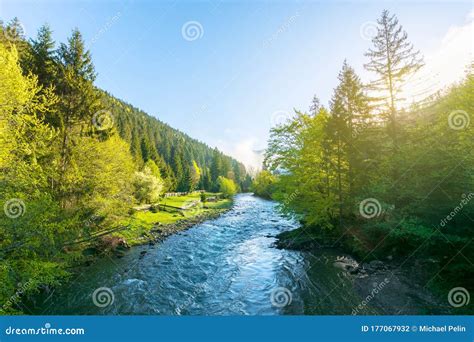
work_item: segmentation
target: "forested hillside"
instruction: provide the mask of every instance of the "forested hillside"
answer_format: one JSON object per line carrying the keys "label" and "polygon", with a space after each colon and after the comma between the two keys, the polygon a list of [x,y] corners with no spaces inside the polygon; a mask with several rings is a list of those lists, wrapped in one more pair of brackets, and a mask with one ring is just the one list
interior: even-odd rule
{"label": "forested hillside", "polygon": [[414,262],[426,264],[427,285],[440,281],[444,284],[473,284],[474,276],[471,260],[474,256],[473,234],[474,204],[474,126],[471,119],[474,112],[474,67],[469,69],[464,80],[408,108],[403,105],[402,91],[408,79],[423,66],[423,59],[410,42],[395,16],[385,10],[378,22],[378,30],[373,40],[373,46],[367,53],[366,69],[372,73],[373,82],[365,85],[347,61],[343,65],[328,108],[322,107],[316,99],[310,113],[299,112],[284,124],[272,129],[265,160],[266,170],[256,177],[254,187],[256,193],[279,200],[285,212],[296,214],[306,227],[287,235],[286,242],[289,246],[343,245],[362,260],[397,260],[401,265]]}
{"label": "forested hillside", "polygon": [[[137,163],[142,164],[151,159],[159,166],[166,184],[166,190],[175,191],[187,191],[197,189],[215,190],[218,176],[230,177],[243,189],[247,191],[250,181],[243,164],[219,151],[200,142],[175,129],[135,107],[107,93],[92,86],[90,90],[91,99],[88,105],[90,120],[96,130],[109,135],[115,131],[130,145],[130,150]],[[23,74],[27,75],[31,73],[37,76],[39,86],[45,90],[51,86],[59,97],[61,64],[70,62],[75,63],[72,59],[80,60],[78,73],[92,84],[96,77],[91,54],[85,49],[85,44],[79,31],[73,30],[68,44],[60,44],[59,49],[48,25],[41,27],[36,38],[30,41],[25,40],[20,21],[16,18],[2,28],[2,39],[4,44],[15,46]],[[45,115],[45,121],[52,126],[58,126],[60,119],[58,114]]]}
{"label": "forested hillside", "polygon": [[[71,274],[65,271],[84,257],[76,242],[90,239],[94,234],[126,228],[132,236],[133,207],[139,204],[156,205],[166,191],[180,191],[207,190],[223,192],[223,196],[232,195],[237,190],[246,190],[251,181],[242,164],[170,127],[162,122],[98,89],[94,84],[96,74],[91,56],[79,31],[75,29],[66,43],[56,44],[47,25],[41,27],[36,38],[28,42],[23,35],[22,26],[15,18],[10,24],[0,26],[0,198],[3,208],[0,223],[0,302],[5,303],[0,312],[13,312],[12,298],[17,299],[18,283],[23,294],[32,293],[43,287],[55,286]],[[141,234],[145,234],[142,221],[133,226]]]}
{"label": "forested hillside", "polygon": [[[219,176],[224,176],[235,180],[242,190],[247,191],[251,182],[250,176],[246,172],[245,166],[236,160],[224,154],[216,149],[212,149],[203,143],[191,138],[185,134],[154,118],[133,106],[115,98],[106,93],[103,99],[104,106],[109,109],[103,115],[113,115],[120,136],[130,144],[133,156],[144,161],[151,159],[158,163],[169,190],[184,191],[196,189],[216,190],[216,181]],[[198,184],[192,182],[191,175],[196,172],[195,163],[201,171]]]}

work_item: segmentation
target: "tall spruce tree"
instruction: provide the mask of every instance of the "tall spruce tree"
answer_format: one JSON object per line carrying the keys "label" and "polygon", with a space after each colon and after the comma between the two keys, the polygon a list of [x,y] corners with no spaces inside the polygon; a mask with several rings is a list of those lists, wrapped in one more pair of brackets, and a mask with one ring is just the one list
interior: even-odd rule
{"label": "tall spruce tree", "polygon": [[31,40],[32,54],[32,61],[31,70],[38,78],[39,83],[45,87],[54,85],[57,72],[54,53],[55,43],[52,37],[52,31],[49,26],[50,25],[44,24],[38,31],[36,39]]}
{"label": "tall spruce tree", "polygon": [[380,101],[379,105],[384,104],[385,109],[383,113],[387,120],[388,124],[388,133],[392,140],[394,150],[398,150],[398,139],[399,129],[397,121],[397,103],[401,100],[400,93],[405,82],[409,76],[418,70],[423,66],[423,59],[408,40],[408,36],[399,23],[396,15],[390,15],[389,11],[385,10],[382,13],[381,18],[377,20],[378,25],[376,34],[372,41],[374,46],[364,55],[370,58],[369,63],[365,64],[365,68],[369,71],[374,72],[378,78],[369,85],[371,89],[377,91],[377,100]]}
{"label": "tall spruce tree", "polygon": [[67,188],[66,182],[68,169],[71,165],[72,146],[75,138],[89,133],[93,131],[92,119],[94,114],[100,110],[99,95],[93,84],[96,76],[90,53],[86,48],[81,34],[76,28],[69,39],[67,44],[62,43],[58,51],[59,67],[59,79],[57,92],[61,99],[59,107],[59,126],[61,141],[60,152],[61,158],[60,158],[58,186],[59,194],[63,208],[66,204],[67,198],[67,192],[72,190]]}

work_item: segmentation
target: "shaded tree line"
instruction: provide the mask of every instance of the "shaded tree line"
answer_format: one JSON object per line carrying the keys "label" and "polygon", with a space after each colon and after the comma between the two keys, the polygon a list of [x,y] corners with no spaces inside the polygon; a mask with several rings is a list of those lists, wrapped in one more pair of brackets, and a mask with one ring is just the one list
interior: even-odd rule
{"label": "shaded tree line", "polygon": [[254,188],[258,192],[279,200],[283,211],[297,216],[304,224],[301,235],[325,243],[343,244],[364,260],[393,257],[406,263],[417,259],[430,260],[434,276],[427,282],[437,282],[442,276],[444,283],[473,284],[474,276],[471,261],[474,256],[472,224],[474,216],[474,128],[470,119],[474,110],[474,68],[470,67],[464,80],[408,108],[403,107],[402,91],[409,77],[423,66],[423,58],[408,40],[408,36],[394,15],[384,11],[378,22],[378,30],[372,41],[374,46],[366,53],[368,62],[364,67],[374,75],[371,83],[364,85],[351,66],[345,60],[328,108],[322,107],[316,97],[309,113],[299,112],[284,124],[272,128],[264,163],[266,170],[256,177]]}

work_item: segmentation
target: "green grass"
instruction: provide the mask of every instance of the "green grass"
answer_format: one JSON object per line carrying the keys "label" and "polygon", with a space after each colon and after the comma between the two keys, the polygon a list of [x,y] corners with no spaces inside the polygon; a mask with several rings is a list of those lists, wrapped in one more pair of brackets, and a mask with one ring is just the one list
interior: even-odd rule
{"label": "green grass", "polygon": [[160,202],[160,204],[168,205],[177,207],[181,207],[185,202],[189,201],[200,200],[200,194],[190,194],[192,195],[163,198]]}
{"label": "green grass", "polygon": [[[200,201],[201,195],[198,193],[194,194],[192,194],[184,196],[171,197],[163,198],[160,202],[160,204],[172,206],[177,207],[181,207],[185,202],[192,201],[196,201],[194,200]],[[213,193],[207,192],[204,194],[208,197],[217,197],[221,195],[221,193]]]}
{"label": "green grass", "polygon": [[[151,229],[156,225],[160,224],[162,230],[166,231],[166,226],[181,220],[187,219],[217,210],[230,208],[232,204],[232,199],[223,199],[216,202],[206,202],[205,205],[207,208],[199,210],[194,210],[182,211],[178,210],[168,211],[161,211],[154,213],[150,211],[139,211],[135,213],[121,224],[125,225],[130,228],[116,233],[113,234],[122,237],[131,245],[138,244],[148,237]],[[200,194],[194,194],[190,195],[165,198],[159,203],[175,207],[180,207],[186,202],[192,200],[200,201]],[[207,196],[215,196],[220,195],[215,193],[206,193]]]}

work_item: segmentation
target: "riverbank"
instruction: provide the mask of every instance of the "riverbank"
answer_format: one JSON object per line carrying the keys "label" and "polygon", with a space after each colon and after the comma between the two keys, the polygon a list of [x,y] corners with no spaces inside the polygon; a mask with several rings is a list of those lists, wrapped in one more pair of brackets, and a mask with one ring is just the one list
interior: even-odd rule
{"label": "riverbank", "polygon": [[71,285],[71,280],[88,273],[94,267],[103,262],[112,258],[117,260],[123,258],[127,254],[135,252],[133,247],[148,244],[152,246],[172,235],[183,231],[205,221],[215,219],[232,208],[234,203],[233,199],[225,199],[219,198],[219,194],[211,194],[214,198],[210,202],[200,203],[200,195],[192,194],[191,195],[175,197],[166,203],[183,204],[192,201],[199,201],[199,205],[183,210],[163,211],[154,209],[135,212],[128,218],[115,227],[109,227],[92,235],[70,242],[63,247],[62,252],[55,256],[55,260],[64,260],[64,270],[58,270],[55,274],[50,276],[48,283],[36,284],[31,281],[26,282],[7,302],[0,306],[0,314],[25,314],[24,307],[36,306],[38,298],[48,297],[55,292]]}
{"label": "riverbank", "polygon": [[[122,257],[130,247],[148,244],[153,245],[176,233],[190,228],[207,220],[214,219],[218,217],[232,207],[233,203],[233,199],[218,199],[212,202],[201,203],[198,195],[178,196],[170,201],[178,208],[186,205],[191,202],[196,202],[195,206],[186,210],[174,209],[170,210],[170,205],[166,206],[167,210],[160,210],[156,211],[151,208],[144,211],[137,211],[128,219],[122,223],[125,228],[104,236],[95,242],[93,246],[89,247],[93,254],[99,255],[108,254]],[[89,265],[92,260],[88,260]]]}
{"label": "riverbank", "polygon": [[332,260],[325,260],[341,273],[341,278],[350,279],[349,284],[362,300],[359,305],[354,306],[351,313],[355,315],[377,314],[399,315],[444,314],[457,314],[450,305],[441,291],[430,283],[433,264],[433,260],[401,260],[389,255],[384,260],[379,260],[372,257],[363,257],[347,247],[347,241],[330,238],[325,239],[320,236],[314,235],[305,228],[300,228],[277,235],[276,248],[307,252],[313,256],[324,255],[326,251],[330,250],[338,255]]}
{"label": "riverbank", "polygon": [[130,243],[126,242],[130,247],[147,244],[154,244],[161,241],[171,235],[190,228],[207,220],[215,219],[231,208],[233,202],[228,201],[225,208],[207,209],[202,210],[202,212],[191,217],[183,218],[179,219],[172,223],[165,223],[157,222],[146,228],[148,231],[130,230],[117,234],[118,237],[123,238],[127,238]]}
{"label": "riverbank", "polygon": [[[304,272],[301,253],[283,251],[272,247],[274,236],[283,231],[296,228],[298,223],[278,214],[275,202],[261,200],[249,194],[237,194],[231,209],[223,215],[174,234],[153,245],[153,241],[128,249],[122,257],[104,257],[76,273],[75,279],[64,286],[58,287],[54,292],[37,299],[36,304],[30,306],[35,314],[58,314],[165,315],[272,315],[285,314],[280,306],[272,305],[272,291],[280,286],[300,286],[299,276]],[[114,295],[114,301],[108,305],[95,306],[93,294],[98,290],[106,288]],[[291,309],[295,314],[300,314],[299,288],[294,288]],[[164,235],[168,231],[165,227],[158,226]],[[288,265],[289,273],[284,270],[283,264]],[[183,223],[178,229],[188,228]]]}

